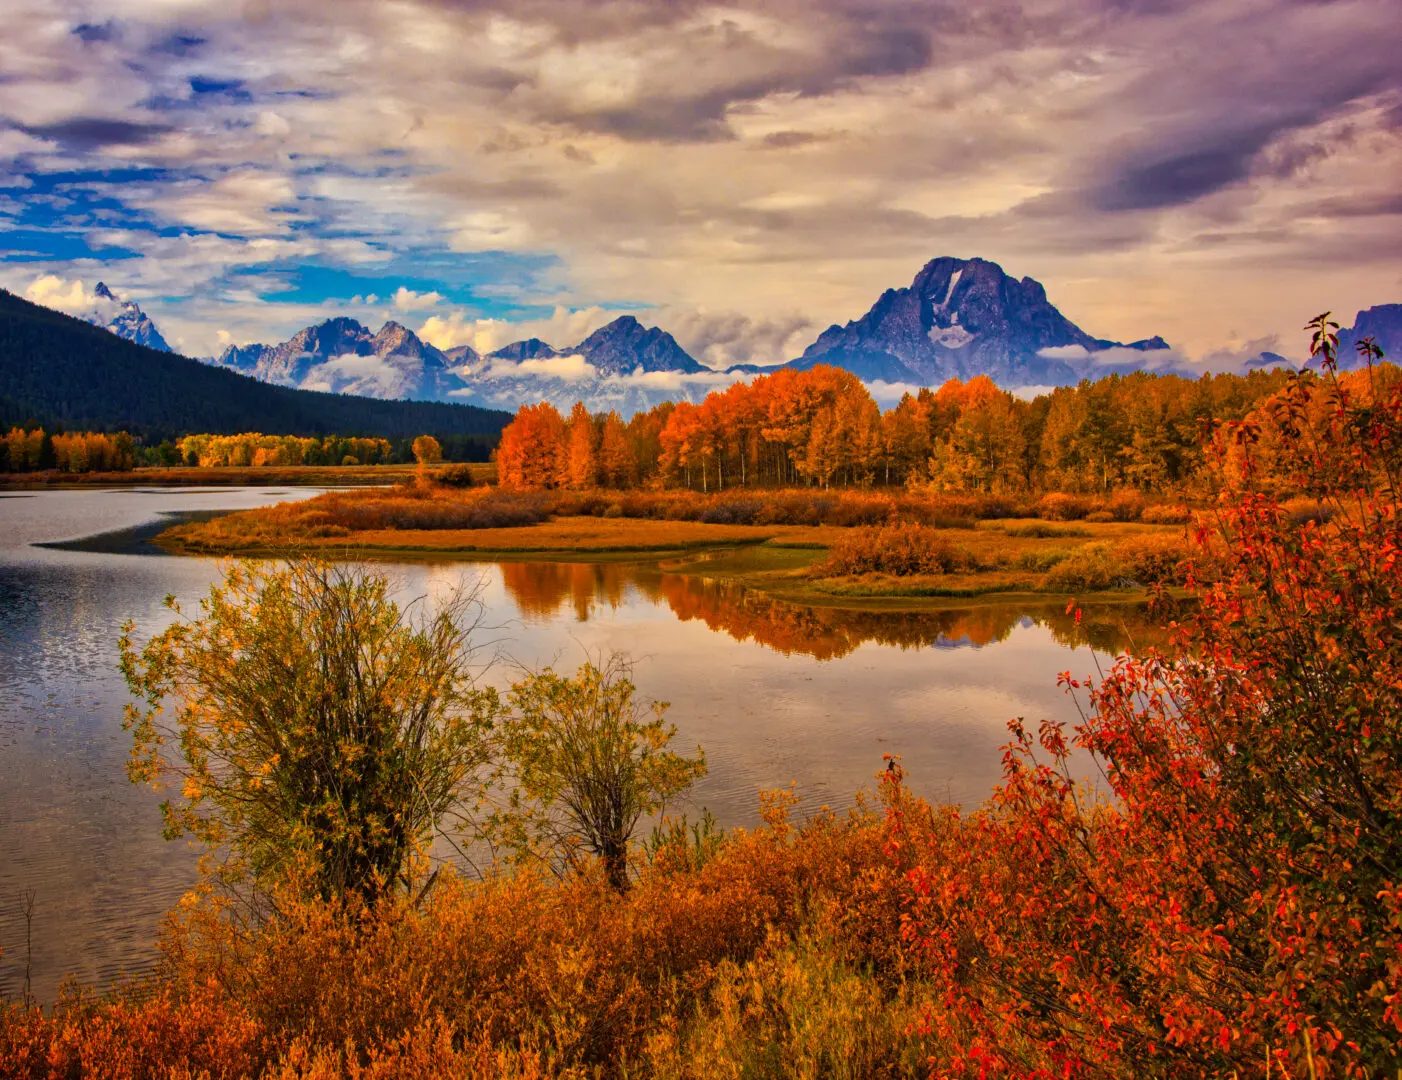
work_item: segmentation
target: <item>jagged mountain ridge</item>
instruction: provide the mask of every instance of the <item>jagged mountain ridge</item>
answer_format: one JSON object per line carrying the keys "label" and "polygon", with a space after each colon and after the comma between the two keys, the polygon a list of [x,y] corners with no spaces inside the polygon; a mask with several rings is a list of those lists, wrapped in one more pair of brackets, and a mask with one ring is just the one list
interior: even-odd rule
{"label": "jagged mountain ridge", "polygon": [[376,334],[354,319],[341,316],[302,330],[277,346],[259,344],[227,347],[214,362],[267,382],[287,386],[386,399],[445,400],[459,385],[449,374],[450,362],[444,354],[398,323],[389,320]]}
{"label": "jagged mountain ridge", "polygon": [[[951,378],[967,379],[981,374],[1006,387],[1060,385],[1111,369],[1094,355],[1114,348],[1146,353],[1170,348],[1160,336],[1126,344],[1093,337],[1064,317],[1048,300],[1043,285],[1031,278],[1013,279],[996,263],[977,258],[965,260],[946,256],[932,260],[919,271],[908,288],[886,290],[862,318],[826,329],[790,367],[806,368],[825,362],[849,369],[868,381],[938,385]],[[1125,366],[1124,357],[1116,357],[1118,366]]]}
{"label": "jagged mountain ridge", "polygon": [[[580,399],[596,410],[614,408],[627,414],[666,399],[698,401],[715,386],[774,369],[742,364],[718,373],[695,360],[665,331],[624,314],[572,346],[559,347],[532,337],[482,355],[466,344],[440,352],[397,323],[387,323],[376,335],[352,318],[333,319],[301,331],[279,346],[229,347],[217,362],[279,384],[380,396],[470,400],[505,409],[543,400],[565,407]],[[940,257],[924,265],[909,287],[887,290],[862,318],[827,330],[787,367],[806,369],[823,362],[848,369],[865,380],[928,386],[984,373],[1006,387],[1069,384],[1081,378],[1142,366],[1136,354],[1170,353],[1167,343],[1157,337],[1125,344],[1091,336],[1062,315],[1048,300],[1043,286],[1031,278],[1015,279],[987,260]]]}
{"label": "jagged mountain ridge", "polygon": [[[546,399],[567,408],[581,398],[596,408],[615,408],[628,414],[670,398],[699,400],[710,387],[704,377],[714,374],[686,353],[670,334],[625,315],[598,329],[575,346],[558,349],[536,338],[515,342],[484,356],[467,344],[441,351],[398,323],[388,321],[376,334],[353,318],[340,317],[303,329],[281,344],[230,345],[212,362],[273,384],[374,397],[456,401],[509,408]],[[686,379],[701,375],[702,381],[693,387]]]}
{"label": "jagged mountain ridge", "polygon": [[83,316],[84,320],[108,330],[120,337],[146,347],[168,353],[173,351],[155,324],[134,301],[120,301],[104,283],[99,281],[92,292],[98,303],[92,311]]}

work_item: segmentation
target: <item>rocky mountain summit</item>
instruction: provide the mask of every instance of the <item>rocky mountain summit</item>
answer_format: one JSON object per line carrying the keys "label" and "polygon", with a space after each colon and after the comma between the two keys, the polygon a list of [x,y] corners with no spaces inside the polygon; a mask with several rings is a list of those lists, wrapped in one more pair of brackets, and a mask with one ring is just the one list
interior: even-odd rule
{"label": "rocky mountain summit", "polygon": [[103,282],[98,282],[93,291],[96,302],[92,311],[83,317],[85,321],[100,326],[125,339],[162,352],[173,352],[154,323],[134,301],[120,301]]}
{"label": "rocky mountain summit", "polygon": [[869,381],[936,386],[951,378],[967,379],[983,373],[1004,387],[1060,385],[1134,364],[1134,359],[1118,352],[1107,358],[1094,355],[1113,349],[1147,353],[1170,348],[1160,336],[1125,344],[1093,337],[1065,318],[1048,300],[1043,285],[1031,278],[1013,279],[998,264],[984,260],[943,257],[927,262],[907,288],[887,290],[864,316],[843,326],[831,325],[791,366],[807,368],[822,363],[843,367]]}
{"label": "rocky mountain summit", "polygon": [[559,349],[537,338],[514,342],[484,356],[467,344],[440,351],[397,322],[387,322],[376,334],[353,318],[339,317],[304,329],[279,345],[229,346],[212,362],[279,385],[390,399],[404,398],[466,402],[513,409],[521,404],[547,400],[567,409],[582,398],[594,409],[618,408],[628,414],[669,398],[699,400],[711,384],[690,385],[685,376],[714,375],[679,347],[673,336],[630,315],[618,318],[575,345]]}
{"label": "rocky mountain summit", "polygon": [[214,363],[278,385],[388,399],[446,400],[459,384],[448,372],[451,364],[444,354],[395,321],[386,322],[376,334],[353,318],[340,317],[303,329],[287,341],[274,346],[259,344],[227,347]]}
{"label": "rocky mountain summit", "polygon": [[464,387],[453,398],[496,408],[513,408],[523,403],[547,401],[566,411],[581,399],[594,411],[616,410],[626,416],[666,400],[698,402],[716,385],[735,378],[710,370],[695,360],[668,333],[656,327],[645,327],[631,314],[613,320],[573,346],[557,348],[537,338],[514,342],[480,358],[466,346],[447,352]]}

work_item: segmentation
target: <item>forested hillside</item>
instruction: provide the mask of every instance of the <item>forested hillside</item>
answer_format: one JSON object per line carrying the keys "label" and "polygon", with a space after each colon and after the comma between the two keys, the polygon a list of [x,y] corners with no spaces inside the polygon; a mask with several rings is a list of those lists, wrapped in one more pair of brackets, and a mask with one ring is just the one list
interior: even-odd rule
{"label": "forested hillside", "polygon": [[256,430],[271,434],[411,436],[427,432],[495,440],[510,416],[493,410],[441,403],[382,401],[271,386],[241,375],[130,343],[105,330],[26,301],[0,289],[0,425],[38,423],[49,429],[126,430],[152,441],[193,432],[229,433]]}

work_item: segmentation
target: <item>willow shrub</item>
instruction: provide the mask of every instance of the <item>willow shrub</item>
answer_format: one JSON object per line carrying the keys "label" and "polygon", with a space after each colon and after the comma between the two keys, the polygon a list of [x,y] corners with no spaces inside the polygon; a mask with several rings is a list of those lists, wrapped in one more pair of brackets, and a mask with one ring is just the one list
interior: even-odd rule
{"label": "willow shrub", "polygon": [[498,727],[499,760],[492,786],[505,793],[505,802],[485,823],[487,838],[519,862],[540,862],[562,874],[578,868],[581,855],[600,859],[610,885],[620,892],[629,889],[629,859],[636,827],[643,816],[664,813],[668,804],[686,792],[707,770],[700,746],[692,759],[668,749],[676,729],[664,719],[667,703],[639,703],[627,661],[617,654],[602,664],[585,663],[571,679],[546,668],[514,684]]}
{"label": "willow shrub", "polygon": [[489,754],[489,731],[501,708],[496,692],[475,687],[469,669],[472,597],[461,595],[435,613],[414,619],[389,598],[386,577],[351,567],[300,560],[287,566],[233,563],[189,618],[172,597],[166,600],[177,619],[138,649],[128,622],[120,643],[122,672],[139,703],[126,708],[135,743],[128,770],[133,780],[177,789],[161,807],[168,838],[188,834],[224,858],[214,870],[221,883],[239,890],[297,880],[325,899],[355,894],[368,903],[387,892],[410,888],[442,821],[476,800]]}

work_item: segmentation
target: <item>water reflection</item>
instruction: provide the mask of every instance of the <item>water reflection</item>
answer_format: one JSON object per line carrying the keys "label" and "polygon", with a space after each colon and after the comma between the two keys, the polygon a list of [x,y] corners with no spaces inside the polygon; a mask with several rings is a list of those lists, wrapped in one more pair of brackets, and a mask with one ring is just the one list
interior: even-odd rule
{"label": "water reflection", "polygon": [[661,571],[645,564],[503,563],[500,568],[504,587],[524,616],[538,620],[555,619],[568,610],[582,623],[599,611],[617,611],[633,591],[655,604],[665,604],[681,622],[696,620],[741,642],[754,642],[781,653],[831,660],[847,656],[863,644],[872,643],[905,649],[979,647],[1005,642],[1016,627],[1045,626],[1056,643],[1069,648],[1088,646],[1100,652],[1117,653],[1163,644],[1163,626],[1149,618],[1143,604],[1108,604],[1084,608],[1080,622],[1061,604],[986,604],[971,608],[917,611],[861,610],[799,605],[777,600],[735,582]]}
{"label": "water reflection", "polygon": [[[383,563],[401,600],[439,597],[461,587],[478,588],[486,623],[508,659],[525,666],[572,668],[587,656],[618,650],[636,658],[635,680],[643,697],[671,702],[680,746],[704,745],[710,771],[694,791],[694,807],[709,807],[725,825],[750,825],[757,817],[756,790],[797,784],[805,809],[843,805],[882,768],[883,753],[901,753],[913,787],[922,794],[968,803],[981,801],[1000,777],[999,752],[1009,718],[1075,720],[1075,709],[1056,686],[1057,672],[1090,673],[1097,662],[1085,645],[1107,654],[1150,638],[1140,614],[1127,606],[1089,612],[1080,629],[1057,605],[922,612],[858,612],[784,604],[728,582],[627,564]],[[34,989],[48,1001],[69,972],[99,983],[150,963],[158,921],[194,879],[194,850],[161,840],[157,793],[129,784],[123,771],[131,739],[120,724],[127,691],[116,668],[116,639],[128,618],[142,641],[166,625],[165,594],[193,605],[219,573],[217,561],[31,547],[33,543],[143,527],[158,515],[266,504],[288,494],[266,490],[53,492],[0,501],[0,868],[0,994],[19,992],[25,935],[16,903],[26,890],[36,890]],[[501,662],[487,673],[494,685],[506,686],[520,668]]]}

